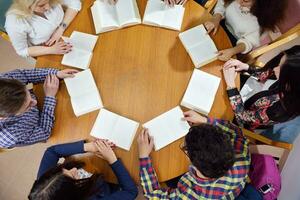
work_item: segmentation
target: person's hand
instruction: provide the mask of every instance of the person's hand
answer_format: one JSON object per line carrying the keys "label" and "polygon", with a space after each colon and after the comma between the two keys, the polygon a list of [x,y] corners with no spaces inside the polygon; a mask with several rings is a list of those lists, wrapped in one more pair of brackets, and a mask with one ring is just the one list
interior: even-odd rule
{"label": "person's hand", "polygon": [[207,122],[207,118],[203,116],[192,110],[188,110],[190,111],[187,111],[183,113],[184,115],[184,119],[191,125],[202,123],[206,123]]}
{"label": "person's hand", "polygon": [[95,143],[96,149],[97,147],[97,152],[95,154],[99,157],[105,160],[110,164],[112,164],[117,161],[117,158],[114,152],[110,146],[109,142],[108,142],[104,140],[96,140]]}
{"label": "person's hand", "polygon": [[64,54],[69,53],[72,49],[72,45],[69,43],[62,41],[58,41],[60,42],[53,43],[55,44],[50,47],[48,48],[50,48],[50,52],[48,53],[53,54]]}
{"label": "person's hand", "polygon": [[172,7],[176,4],[177,0],[164,0],[165,4],[171,6]]}
{"label": "person's hand", "polygon": [[64,30],[60,25],[55,31],[50,38],[45,44],[45,45],[50,46],[51,46],[57,42],[59,42],[60,39],[64,32]]}
{"label": "person's hand", "polygon": [[235,53],[233,49],[232,48],[228,48],[230,49],[227,49],[219,51],[218,59],[222,61],[228,61],[234,54],[235,56]]}
{"label": "person's hand", "polygon": [[179,5],[185,5],[185,3],[189,0],[176,0],[176,4]]}
{"label": "person's hand", "polygon": [[218,29],[220,24],[220,20],[216,17],[214,17],[210,20],[205,22],[204,25],[206,29],[208,34],[211,32],[214,34],[212,35],[215,35]]}
{"label": "person's hand", "polygon": [[143,129],[139,135],[137,139],[138,144],[139,156],[140,158],[144,158],[149,157],[150,154],[154,146],[154,141],[153,137],[150,137],[148,129]]}
{"label": "person's hand", "polygon": [[115,5],[116,4],[118,0],[108,0],[108,3],[111,5]]}
{"label": "person's hand", "polygon": [[227,84],[227,88],[234,88],[236,87],[235,82],[235,80],[237,73],[235,70],[235,68],[229,68],[227,69],[223,68],[223,72],[226,84]]}
{"label": "person's hand", "polygon": [[59,79],[62,79],[71,77],[72,78],[76,76],[74,74],[78,73],[80,71],[73,69],[63,69],[65,70],[61,70],[56,73],[58,74],[56,74]]}
{"label": "person's hand", "polygon": [[45,96],[55,97],[59,88],[59,80],[56,76],[56,75],[51,74],[47,76],[44,82],[44,85],[43,85]]}
{"label": "person's hand", "polygon": [[97,139],[91,142],[84,143],[84,151],[86,152],[90,152],[94,153],[98,152],[98,149],[96,145],[96,141],[103,141],[107,142],[108,145],[112,148],[114,148],[116,145],[112,142],[108,141],[110,140],[102,139]]}
{"label": "person's hand", "polygon": [[247,70],[249,69],[249,65],[240,61],[236,59],[231,59],[225,63],[223,67],[224,69],[235,68],[235,71],[242,71]]}

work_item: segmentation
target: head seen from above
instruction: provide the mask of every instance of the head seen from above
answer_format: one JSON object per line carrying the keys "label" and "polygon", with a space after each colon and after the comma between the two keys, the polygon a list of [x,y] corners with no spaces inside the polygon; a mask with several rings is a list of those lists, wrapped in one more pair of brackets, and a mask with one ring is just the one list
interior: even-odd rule
{"label": "head seen from above", "polygon": [[7,117],[21,114],[27,111],[33,106],[37,105],[37,101],[31,97],[30,93],[26,88],[24,84],[17,80],[9,79],[0,79],[0,118],[5,118]]}
{"label": "head seen from above", "polygon": [[102,180],[101,178],[99,179],[99,175],[95,174],[88,178],[83,179],[79,179],[78,171],[77,169],[84,167],[84,163],[75,161],[73,162],[68,162],[58,166],[51,169],[42,176],[33,184],[32,188],[28,197],[31,200],[79,200],[84,199],[92,193],[92,189],[97,180]]}
{"label": "head seen from above", "polygon": [[228,170],[232,167],[235,161],[235,156],[232,144],[229,136],[223,133],[221,129],[215,126],[208,124],[203,123],[197,126],[191,127],[189,132],[185,138],[185,143],[183,149],[193,164],[201,174],[207,178],[218,178],[224,176]]}
{"label": "head seen from above", "polygon": [[31,17],[33,14],[42,15],[46,12],[54,5],[60,2],[58,1],[60,0],[14,0],[12,5],[8,11],[7,14],[11,14],[9,13],[15,14],[22,17]]}

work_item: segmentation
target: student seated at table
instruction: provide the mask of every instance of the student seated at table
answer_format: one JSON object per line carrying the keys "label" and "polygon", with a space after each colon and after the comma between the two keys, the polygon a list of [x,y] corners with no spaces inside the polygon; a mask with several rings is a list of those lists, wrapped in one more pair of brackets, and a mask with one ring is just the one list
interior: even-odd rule
{"label": "student seated at table", "polygon": [[[8,34],[14,48],[19,55],[23,57],[33,56],[33,57],[50,54],[65,54],[71,51],[71,44],[61,41],[60,39],[64,32],[81,8],[81,4],[80,0],[64,0],[60,1],[56,0],[15,0],[7,12],[6,17],[5,28]],[[63,6],[66,6],[66,11],[63,10]]]}
{"label": "student seated at table", "polygon": [[[278,15],[268,15],[268,19],[264,14],[268,7],[271,7],[276,10],[277,6],[276,7],[277,1],[257,0],[218,0],[214,12],[212,19],[204,23],[206,28],[209,33],[211,32],[216,33],[220,24],[223,27],[230,39],[232,44],[234,47],[227,49],[221,50],[218,57],[220,60],[227,61],[233,56],[240,53],[245,54],[249,52],[260,45],[260,36],[261,32],[260,25],[264,28],[274,27],[274,25],[278,20],[273,19]],[[282,14],[284,13],[280,11],[280,6],[279,8],[279,13]]]}
{"label": "student seated at table", "polygon": [[[37,179],[34,184],[28,197],[31,200],[82,200],[87,199],[92,200],[105,199],[110,200],[108,199],[133,200],[138,194],[137,188],[134,182],[120,160],[116,158],[116,156],[111,147],[111,143],[103,140],[96,140],[98,141],[86,143],[82,141],[71,143],[56,145],[49,148],[45,152],[41,162],[37,176]],[[65,162],[62,164],[58,164],[59,159],[74,155],[75,154],[82,154],[86,152],[90,152],[94,153],[98,156],[107,161],[117,178],[120,185],[110,185],[104,181],[102,174],[91,174],[83,169],[84,163],[76,161],[70,162]]]}
{"label": "student seated at table", "polygon": [[[49,68],[50,69],[38,69],[24,70],[20,69],[8,72],[0,75],[0,148],[11,148],[17,146],[23,146],[46,140],[50,137],[51,131],[54,121],[54,110],[56,105],[56,101],[55,97],[59,87],[59,80],[68,77],[72,77],[77,70],[66,69],[61,71]],[[40,112],[37,106],[37,99],[32,90],[27,90],[26,85],[30,83],[37,84],[44,83],[44,91],[45,95],[43,108]]]}
{"label": "student seated at table", "polygon": [[192,126],[187,134],[181,147],[182,151],[188,156],[192,164],[189,168],[188,172],[183,175],[179,180],[176,188],[165,188],[161,187],[158,180],[149,155],[153,147],[153,138],[149,137],[148,130],[143,130],[138,138],[138,144],[140,163],[140,178],[145,197],[150,199],[233,199],[238,196],[245,186],[250,166],[250,157],[248,147],[248,140],[244,137],[240,128],[227,121],[209,118],[204,117],[193,111],[188,111],[184,113],[186,119]]}
{"label": "student seated at table", "polygon": [[[300,105],[299,107],[300,95],[300,46],[295,46],[279,54],[268,62],[263,68],[257,68],[253,67],[234,59],[227,61],[224,65],[223,69],[225,81],[227,85],[227,93],[233,110],[235,114],[235,118],[239,125],[244,125],[244,127],[253,130],[267,128],[277,123],[284,122],[294,118],[300,114]],[[235,82],[236,71],[246,71],[251,75],[245,84],[242,90],[246,91],[243,96],[247,98],[244,102],[240,93],[236,87]]]}

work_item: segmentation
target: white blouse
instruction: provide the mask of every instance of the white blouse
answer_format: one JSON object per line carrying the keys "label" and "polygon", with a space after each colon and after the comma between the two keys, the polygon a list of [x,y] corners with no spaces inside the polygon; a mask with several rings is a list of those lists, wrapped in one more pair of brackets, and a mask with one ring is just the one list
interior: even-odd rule
{"label": "white blouse", "polygon": [[[12,14],[8,14],[6,17],[5,28],[9,36],[13,46],[18,54],[23,57],[28,57],[29,55],[28,51],[28,47],[33,46],[41,45],[49,40],[53,33],[57,28],[63,20],[64,16],[64,12],[62,6],[63,5],[58,4],[46,12],[44,14],[46,18],[36,15],[34,15],[30,18],[20,18],[19,16]],[[63,0],[62,4],[68,7],[78,11],[81,9],[81,4],[80,0]]]}
{"label": "white blouse", "polygon": [[240,4],[236,1],[234,1],[227,6],[225,8],[224,4],[224,0],[218,0],[218,1],[214,10],[215,15],[216,13],[220,14],[225,18],[225,22],[226,26],[231,33],[238,39],[237,44],[242,43],[244,43],[246,47],[245,51],[241,53],[247,53],[260,45],[260,28],[256,17],[250,13],[242,13],[240,8]]}

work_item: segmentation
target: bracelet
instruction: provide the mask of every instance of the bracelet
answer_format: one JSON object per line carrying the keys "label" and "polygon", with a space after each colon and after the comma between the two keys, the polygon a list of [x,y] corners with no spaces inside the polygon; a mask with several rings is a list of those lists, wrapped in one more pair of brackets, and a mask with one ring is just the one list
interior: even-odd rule
{"label": "bracelet", "polygon": [[67,25],[65,22],[61,22],[59,25],[59,27],[61,27],[65,30],[67,26]]}

